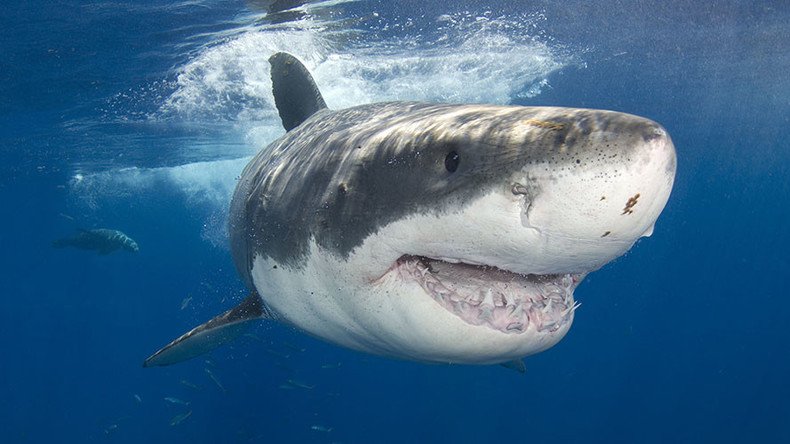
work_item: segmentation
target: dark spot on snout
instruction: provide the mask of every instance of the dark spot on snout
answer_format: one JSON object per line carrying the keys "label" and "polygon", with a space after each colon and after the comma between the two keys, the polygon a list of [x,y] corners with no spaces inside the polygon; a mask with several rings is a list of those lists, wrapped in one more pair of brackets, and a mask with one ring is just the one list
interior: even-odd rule
{"label": "dark spot on snout", "polygon": [[638,193],[633,196],[629,198],[625,205],[625,206],[621,215],[632,214],[634,206],[636,205],[640,196],[640,193]]}
{"label": "dark spot on snout", "polygon": [[600,237],[602,238],[607,236],[612,233],[611,232],[611,231],[607,231]]}

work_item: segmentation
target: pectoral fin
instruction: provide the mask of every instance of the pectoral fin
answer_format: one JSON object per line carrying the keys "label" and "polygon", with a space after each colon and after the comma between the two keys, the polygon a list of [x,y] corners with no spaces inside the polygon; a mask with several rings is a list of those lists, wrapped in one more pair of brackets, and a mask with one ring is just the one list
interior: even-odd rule
{"label": "pectoral fin", "polygon": [[230,342],[242,334],[246,329],[251,321],[271,317],[258,294],[254,291],[234,308],[191,330],[173,341],[155,353],[144,361],[143,366],[145,367],[169,365],[184,361],[208,352]]}

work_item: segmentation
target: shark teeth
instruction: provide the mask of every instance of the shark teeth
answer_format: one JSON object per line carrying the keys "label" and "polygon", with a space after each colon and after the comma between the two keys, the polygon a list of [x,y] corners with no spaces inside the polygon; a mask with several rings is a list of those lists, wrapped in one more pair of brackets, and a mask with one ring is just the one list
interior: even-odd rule
{"label": "shark teeth", "polygon": [[493,295],[493,291],[489,288],[490,289],[485,290],[485,294],[482,303],[486,305],[494,305]]}
{"label": "shark teeth", "polygon": [[523,333],[531,328],[539,332],[555,332],[572,321],[574,311],[580,305],[573,300],[573,291],[583,276],[569,274],[553,276],[521,275],[490,267],[448,262],[416,256],[403,256],[397,263],[401,278],[416,281],[435,301],[454,314],[471,325],[488,327],[509,334]]}

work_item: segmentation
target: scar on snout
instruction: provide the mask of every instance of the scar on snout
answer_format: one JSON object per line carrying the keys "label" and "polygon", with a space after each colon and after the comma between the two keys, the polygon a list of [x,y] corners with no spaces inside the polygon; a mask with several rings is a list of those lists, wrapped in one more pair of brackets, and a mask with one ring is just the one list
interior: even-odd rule
{"label": "scar on snout", "polygon": [[630,197],[626,203],[622,213],[621,215],[632,214],[633,212],[633,208],[637,203],[640,196],[640,193],[636,193],[633,197]]}
{"label": "scar on snout", "polygon": [[607,236],[612,233],[611,232],[611,231],[607,231],[600,237],[602,238]]}
{"label": "scar on snout", "polygon": [[603,195],[600,199],[600,201],[602,201],[606,199],[605,195],[604,197]]}
{"label": "scar on snout", "polygon": [[519,183],[514,183],[511,189],[512,193],[515,195],[524,194],[522,195],[527,195],[529,194],[529,190],[523,185]]}
{"label": "scar on snout", "polygon": [[552,130],[561,130],[565,128],[565,124],[535,119],[527,119],[523,123],[533,126],[545,129]]}

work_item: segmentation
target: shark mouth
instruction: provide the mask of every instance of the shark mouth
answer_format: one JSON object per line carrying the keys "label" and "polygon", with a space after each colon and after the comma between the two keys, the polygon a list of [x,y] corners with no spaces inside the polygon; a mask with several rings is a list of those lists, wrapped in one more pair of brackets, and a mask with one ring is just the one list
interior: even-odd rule
{"label": "shark mouth", "polygon": [[573,314],[578,305],[574,303],[573,291],[584,276],[579,274],[549,275],[525,275],[511,272],[494,267],[455,263],[419,256],[405,255],[398,259],[396,266],[401,279],[416,281],[437,303],[469,324],[477,326],[485,326],[509,334],[524,333],[531,327],[542,333],[555,332],[572,320]]}

